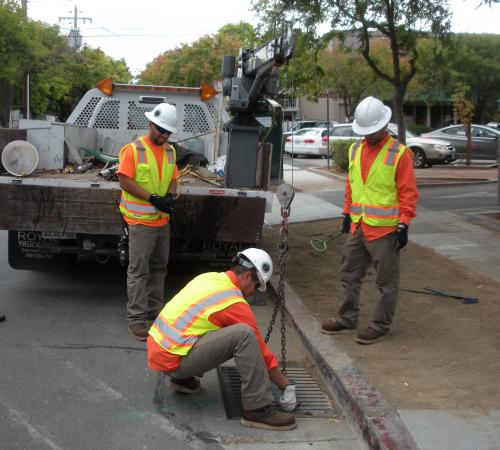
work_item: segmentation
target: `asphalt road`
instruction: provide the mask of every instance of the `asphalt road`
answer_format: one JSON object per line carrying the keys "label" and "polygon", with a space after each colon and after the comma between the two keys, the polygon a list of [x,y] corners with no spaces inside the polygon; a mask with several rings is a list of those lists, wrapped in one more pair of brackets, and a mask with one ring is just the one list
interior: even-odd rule
{"label": "asphalt road", "polygon": [[[428,187],[419,187],[420,196],[418,206],[432,209],[438,211],[446,211],[461,215],[477,212],[498,211],[498,206],[497,195],[498,190],[497,185],[493,183],[487,184],[469,184],[448,186],[444,185],[435,185]],[[327,167],[327,159],[298,157],[300,158],[288,158],[285,162],[290,166],[293,162],[294,171],[298,171],[314,167]],[[343,186],[341,186],[340,193],[338,189],[322,192],[315,192],[316,196],[332,203],[342,208],[343,202]],[[433,170],[429,167],[428,172]]]}
{"label": "asphalt road", "polygon": [[0,314],[6,314],[6,321],[0,323],[0,448],[12,450],[75,449],[161,449],[212,448],[188,427],[183,427],[157,409],[153,401],[158,375],[146,369],[145,345],[128,337],[125,321],[125,271],[117,265],[100,266],[93,261],[79,264],[77,270],[54,272],[14,271],[7,264],[7,232],[0,230],[0,285],[1,293]]}
{"label": "asphalt road", "polygon": [[[78,261],[74,268],[57,272],[16,271],[10,268],[7,261],[7,231],[0,231],[0,315],[6,315],[6,321],[0,323],[0,450],[48,450],[180,449],[243,448],[247,450],[313,448],[317,450],[358,450],[363,447],[359,437],[344,418],[299,419],[299,427],[291,432],[270,432],[242,427],[237,420],[228,420],[225,413],[218,378],[213,370],[202,377],[203,390],[197,395],[186,397],[169,393],[161,374],[147,369],[145,345],[128,335],[125,317],[126,307],[125,270],[116,264],[100,265],[93,261]],[[206,267],[181,266],[176,263],[169,273],[167,297],[179,290],[196,272],[205,271]],[[304,359],[304,350],[289,331],[287,335],[287,354],[290,361]],[[255,310],[259,323],[267,324],[272,313],[272,304],[268,298],[266,305]],[[270,343],[274,353],[278,352],[280,342],[277,338]]]}

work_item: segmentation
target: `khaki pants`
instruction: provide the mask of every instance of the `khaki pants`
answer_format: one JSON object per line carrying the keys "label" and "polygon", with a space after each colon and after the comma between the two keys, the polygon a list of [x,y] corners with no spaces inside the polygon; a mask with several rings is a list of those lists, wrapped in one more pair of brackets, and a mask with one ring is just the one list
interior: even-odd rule
{"label": "khaki pants", "polygon": [[390,329],[395,313],[398,296],[400,273],[400,257],[399,252],[396,248],[396,234],[390,234],[370,242],[365,241],[360,225],[354,233],[349,235],[343,249],[341,263],[341,283],[342,287],[341,302],[338,313],[338,322],[345,326],[357,327],[359,314],[360,291],[363,279],[369,266],[372,262],[376,271],[376,278],[375,283],[380,295],[375,307],[372,321],[369,326],[378,331],[384,333]]}
{"label": "khaki pants", "polygon": [[236,324],[218,330],[209,332],[199,339],[187,355],[182,357],[179,368],[169,374],[174,377],[182,379],[201,375],[234,357],[241,379],[241,397],[243,408],[247,410],[257,409],[272,403],[273,397],[268,372],[253,330],[246,324]]}
{"label": "khaki pants", "polygon": [[165,226],[157,227],[141,225],[129,225],[129,261],[127,273],[127,291],[128,295],[127,312],[127,319],[130,324],[139,323],[150,317],[152,312],[160,310],[164,307],[164,287],[170,248],[170,227],[167,223]]}

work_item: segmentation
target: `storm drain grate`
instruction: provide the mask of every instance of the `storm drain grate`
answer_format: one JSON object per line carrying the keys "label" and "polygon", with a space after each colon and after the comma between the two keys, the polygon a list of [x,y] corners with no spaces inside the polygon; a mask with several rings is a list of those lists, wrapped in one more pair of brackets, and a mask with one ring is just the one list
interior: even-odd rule
{"label": "storm drain grate", "polygon": [[[287,377],[296,383],[296,392],[298,405],[294,413],[295,416],[301,418],[327,418],[339,416],[338,410],[336,410],[328,396],[324,393],[313,379],[306,369],[298,367],[287,367]],[[218,366],[217,371],[221,386],[222,395],[228,419],[237,419],[241,417],[241,395],[240,390],[241,380],[237,368],[233,366]],[[279,396],[279,391],[273,386],[273,393],[277,403]]]}

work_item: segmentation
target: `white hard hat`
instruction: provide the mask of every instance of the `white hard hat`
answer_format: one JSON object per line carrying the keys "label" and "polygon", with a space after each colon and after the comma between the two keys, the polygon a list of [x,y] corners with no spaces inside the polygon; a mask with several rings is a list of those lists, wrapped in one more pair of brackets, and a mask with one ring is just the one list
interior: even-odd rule
{"label": "white hard hat", "polygon": [[237,253],[237,258],[239,259],[238,263],[248,268],[255,268],[260,284],[258,290],[263,292],[266,291],[266,284],[271,278],[273,270],[273,264],[271,258],[268,253],[263,250],[255,248],[249,248]]}
{"label": "white hard hat", "polygon": [[357,134],[365,136],[376,132],[384,128],[389,123],[392,113],[391,109],[383,104],[380,100],[370,96],[361,101],[357,107],[354,114],[355,119],[352,125],[352,130]]}
{"label": "white hard hat", "polygon": [[176,109],[173,105],[166,103],[159,103],[153,110],[149,112],[145,112],[145,116],[152,122],[162,128],[172,133],[177,132],[177,126],[178,118]]}

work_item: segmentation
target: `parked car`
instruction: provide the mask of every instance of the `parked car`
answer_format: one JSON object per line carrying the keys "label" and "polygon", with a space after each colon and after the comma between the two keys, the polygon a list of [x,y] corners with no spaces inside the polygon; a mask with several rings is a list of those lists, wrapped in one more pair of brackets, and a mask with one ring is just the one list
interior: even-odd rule
{"label": "parked car", "polygon": [[500,130],[500,122],[498,121],[496,122],[490,122],[486,124],[486,126],[499,130]]}
{"label": "parked car", "polygon": [[300,130],[306,128],[316,127],[317,125],[317,121],[299,121],[293,123],[292,127],[285,132],[284,131],[283,136],[288,136],[295,133]]}
{"label": "parked car", "polygon": [[[418,137],[409,131],[406,131],[406,145],[412,150],[414,157],[414,168],[422,168],[436,164],[448,163],[454,161],[456,158],[455,150],[452,144],[440,139]],[[363,137],[353,132],[351,123],[347,124],[337,124],[330,134],[330,142],[336,139],[353,139]],[[388,130],[392,137],[397,138],[397,124],[389,123]]]}
{"label": "parked car", "polygon": [[[472,159],[487,160],[497,160],[497,157],[500,134],[500,130],[496,130],[487,126],[473,124],[471,127],[472,151]],[[464,125],[452,125],[421,135],[424,137],[431,137],[444,139],[452,143],[456,149],[457,157],[466,158],[467,143],[467,139]]]}
{"label": "parked car", "polygon": [[292,135],[286,136],[284,152],[293,156],[298,155],[327,156],[327,146],[328,142],[327,129],[315,127],[316,128],[304,128],[296,132]]}
{"label": "parked car", "polygon": [[339,123],[335,121],[329,121],[331,122],[325,121],[321,122],[319,122],[314,126],[317,127],[321,127],[328,128],[329,126],[330,131]]}

